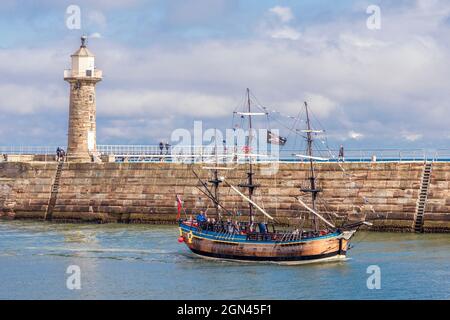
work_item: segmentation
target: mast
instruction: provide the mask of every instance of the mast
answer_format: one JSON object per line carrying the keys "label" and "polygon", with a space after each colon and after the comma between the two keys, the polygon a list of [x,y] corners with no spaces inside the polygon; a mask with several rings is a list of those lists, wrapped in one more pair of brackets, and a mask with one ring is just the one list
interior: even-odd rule
{"label": "mast", "polygon": [[[254,190],[257,186],[253,184],[253,169],[252,158],[249,154],[249,170],[247,173],[247,184],[241,184],[238,186],[248,188],[248,197],[252,202],[252,198]],[[246,147],[246,151],[249,152],[252,141],[252,123],[251,110],[250,91],[247,87],[247,104],[249,120],[249,135],[247,141]],[[253,204],[249,201],[249,218],[250,226],[253,222]]]}
{"label": "mast", "polygon": [[[252,131],[252,121],[251,112],[250,91],[248,87],[247,90],[247,100],[248,104],[249,120],[249,136],[247,142],[247,152],[250,152],[250,149],[253,132]],[[253,169],[252,158],[253,157],[249,156],[249,164],[248,181],[249,195],[249,199],[252,200],[252,196],[254,191],[253,178]],[[249,203],[249,217],[250,223],[253,223],[253,204]]]}
{"label": "mast", "polygon": [[[312,209],[314,210],[316,209],[315,204],[317,196],[320,191],[319,189],[316,189],[316,180],[313,159],[313,154],[312,145],[313,141],[308,108],[306,100],[304,103],[306,111],[307,133],[307,150],[309,158],[310,166],[310,175],[309,179],[310,183],[310,189],[304,189],[301,191],[309,192],[311,193],[312,201]],[[318,232],[318,223],[317,218],[318,217],[314,216],[313,225],[314,223],[314,230]]]}
{"label": "mast", "polygon": [[217,143],[217,129],[215,129],[215,158],[216,162],[215,167],[213,173],[213,179],[209,181],[209,182],[213,184],[214,188],[214,198],[216,199],[215,206],[216,215],[219,220],[221,219],[219,211],[219,205],[218,190],[219,186],[222,181],[219,179],[218,174],[218,164]]}

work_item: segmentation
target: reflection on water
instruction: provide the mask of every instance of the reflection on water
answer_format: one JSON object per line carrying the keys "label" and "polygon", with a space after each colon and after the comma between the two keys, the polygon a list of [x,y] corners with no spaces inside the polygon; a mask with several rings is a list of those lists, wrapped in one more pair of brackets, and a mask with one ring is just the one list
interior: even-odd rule
{"label": "reflection on water", "polygon": [[[0,221],[0,298],[43,299],[263,299],[450,299],[450,235],[429,235],[361,232],[356,235],[347,261],[330,263],[298,266],[287,266],[259,263],[242,263],[204,259],[190,253],[184,245],[177,243],[178,230],[174,226],[124,225],[115,224],[103,225],[55,224],[34,222]],[[82,290],[71,290],[66,289],[66,270],[69,265],[78,265],[81,269]],[[381,290],[368,290],[366,284],[368,275],[366,271],[369,265],[377,265],[381,268],[382,286]]]}

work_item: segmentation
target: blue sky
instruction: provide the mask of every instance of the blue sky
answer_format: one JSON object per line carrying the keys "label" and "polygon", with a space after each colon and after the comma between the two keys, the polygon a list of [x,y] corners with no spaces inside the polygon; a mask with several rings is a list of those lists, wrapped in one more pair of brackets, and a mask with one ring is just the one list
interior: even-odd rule
{"label": "blue sky", "polygon": [[[231,124],[231,113],[242,100],[246,87],[250,87],[260,102],[271,109],[279,110],[286,114],[297,114],[302,102],[307,100],[321,124],[326,128],[331,146],[343,144],[350,148],[391,148],[446,148],[450,141],[449,115],[450,90],[448,83],[450,50],[449,46],[450,4],[443,0],[362,1],[294,0],[289,1],[249,0],[164,0],[70,1],[51,0],[33,1],[3,0],[0,12],[0,145],[66,145],[68,102],[68,87],[62,78],[62,70],[69,67],[70,55],[78,48],[80,34],[90,35],[89,47],[96,55],[96,66],[104,71],[104,79],[97,87],[98,144],[153,144],[163,139],[168,140],[174,129],[181,128],[192,129],[194,120],[203,120],[205,128],[217,127],[224,129]],[[73,4],[81,8],[81,30],[69,30],[66,26],[66,8]],[[381,28],[373,31],[366,27],[367,7],[373,4],[381,8]]]}

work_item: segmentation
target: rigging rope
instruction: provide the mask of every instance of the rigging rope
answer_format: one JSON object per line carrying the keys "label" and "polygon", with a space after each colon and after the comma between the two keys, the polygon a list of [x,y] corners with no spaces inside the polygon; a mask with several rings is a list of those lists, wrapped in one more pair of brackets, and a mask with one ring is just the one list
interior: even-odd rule
{"label": "rigging rope", "polygon": [[[283,128],[287,130],[287,139],[294,135],[294,149],[297,145],[297,141],[299,137],[304,138],[304,134],[295,128],[301,124],[306,122],[303,118],[304,111],[301,107],[298,114],[294,116],[263,106],[254,95],[251,91],[249,97],[254,106],[265,114],[266,125],[268,130],[270,129],[271,121],[272,120],[279,124]],[[319,152],[319,155],[323,157],[324,153],[328,153],[330,159],[337,163],[339,170],[343,172],[343,177],[349,180],[349,183],[344,183],[346,190],[353,191],[356,189],[354,180],[355,174],[347,171],[338,157],[338,160],[329,147],[328,140],[324,129],[322,133],[312,133],[315,137],[313,145]],[[246,119],[243,115],[239,116],[239,120],[236,119],[237,111],[240,107],[244,106],[244,110],[247,102],[244,96],[244,101],[240,106],[236,107],[233,113],[232,126],[235,133],[238,128],[243,128],[246,123]],[[332,214],[336,217],[339,217],[338,214],[329,209],[323,200],[319,198],[319,202],[324,206],[328,215]],[[362,196],[357,192],[355,197],[360,197],[363,199],[363,205],[358,207],[361,213],[362,211],[362,207],[369,202],[367,198]],[[310,112],[314,120],[318,123],[319,127],[323,127],[316,115],[310,110]],[[278,216],[278,196],[276,200],[275,214]],[[302,226],[305,222],[305,219],[302,219],[303,211],[301,211],[299,217],[302,222]],[[233,143],[236,148],[239,145],[235,135]],[[288,122],[279,119],[277,117],[293,120]],[[301,138],[300,146],[305,146],[305,142]],[[233,213],[237,215],[238,211],[236,209]],[[353,211],[355,211],[355,206],[353,203]],[[372,204],[370,209],[374,212]],[[318,175],[321,169],[317,169]],[[277,178],[275,176],[275,183],[277,182]],[[321,145],[316,144],[320,141]],[[228,193],[231,192],[229,188]],[[253,134],[251,131],[249,134]]]}

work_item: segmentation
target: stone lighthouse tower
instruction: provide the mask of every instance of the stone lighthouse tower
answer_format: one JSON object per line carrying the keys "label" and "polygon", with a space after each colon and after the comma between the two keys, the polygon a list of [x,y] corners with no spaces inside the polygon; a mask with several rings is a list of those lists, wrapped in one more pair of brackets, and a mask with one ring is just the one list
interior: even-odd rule
{"label": "stone lighthouse tower", "polygon": [[75,53],[71,55],[71,69],[64,72],[64,80],[70,84],[70,103],[67,154],[67,160],[73,162],[91,162],[97,154],[96,145],[96,106],[95,87],[97,83],[102,80],[102,72],[95,68],[95,57],[88,49],[86,45],[86,36],[81,37],[81,46]]}

